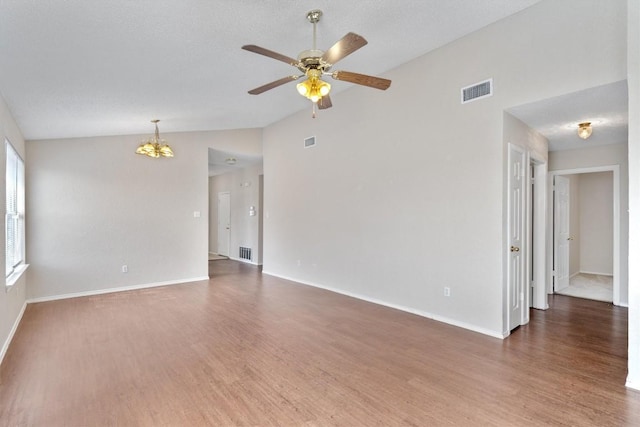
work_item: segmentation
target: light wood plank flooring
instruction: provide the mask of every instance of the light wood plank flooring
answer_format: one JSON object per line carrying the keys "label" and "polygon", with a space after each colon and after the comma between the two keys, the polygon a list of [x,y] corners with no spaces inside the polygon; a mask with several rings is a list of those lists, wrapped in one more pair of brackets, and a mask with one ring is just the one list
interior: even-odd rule
{"label": "light wood plank flooring", "polygon": [[520,328],[503,341],[402,312],[260,274],[259,268],[231,261],[214,261],[209,281],[29,305],[0,370],[0,426],[246,426],[517,426],[530,425],[609,426],[640,425],[640,393],[624,388],[626,373],[627,310],[605,303],[554,295],[550,311],[533,311],[531,324]]}

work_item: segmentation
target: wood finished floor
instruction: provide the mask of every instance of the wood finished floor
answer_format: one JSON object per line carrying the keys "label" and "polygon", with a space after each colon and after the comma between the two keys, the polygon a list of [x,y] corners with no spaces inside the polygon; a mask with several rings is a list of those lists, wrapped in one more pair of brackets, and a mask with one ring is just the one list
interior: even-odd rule
{"label": "wood finished floor", "polygon": [[0,426],[312,426],[453,426],[511,426],[536,425],[597,426],[640,425],[640,393],[624,388],[626,374],[627,310],[605,303],[562,296],[552,297],[550,311],[533,311],[531,322],[503,341],[402,312],[260,274],[257,268],[232,261],[212,261],[210,281],[29,305],[0,370]]}

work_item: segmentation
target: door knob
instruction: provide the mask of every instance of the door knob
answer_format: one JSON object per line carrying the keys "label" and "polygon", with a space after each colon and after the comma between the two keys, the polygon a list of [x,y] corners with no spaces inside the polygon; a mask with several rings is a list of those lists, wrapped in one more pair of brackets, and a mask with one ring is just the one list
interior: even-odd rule
{"label": "door knob", "polygon": [[510,252],[519,252],[520,250],[520,248],[515,246],[511,246],[510,250],[512,251]]}

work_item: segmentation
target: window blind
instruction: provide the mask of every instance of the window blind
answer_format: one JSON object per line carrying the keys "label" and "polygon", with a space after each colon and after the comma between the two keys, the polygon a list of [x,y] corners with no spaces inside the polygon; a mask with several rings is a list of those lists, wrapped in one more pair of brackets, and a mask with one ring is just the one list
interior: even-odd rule
{"label": "window blind", "polygon": [[5,219],[6,245],[5,249],[6,259],[6,276],[11,275],[16,267],[24,262],[24,163],[11,144],[6,140],[6,204]]}

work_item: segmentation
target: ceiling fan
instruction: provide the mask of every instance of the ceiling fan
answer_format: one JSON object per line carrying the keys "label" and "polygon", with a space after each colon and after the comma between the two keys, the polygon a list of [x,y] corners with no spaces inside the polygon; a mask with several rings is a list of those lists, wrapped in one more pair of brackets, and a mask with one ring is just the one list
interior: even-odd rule
{"label": "ceiling fan", "polygon": [[286,63],[295,67],[304,74],[298,75],[291,75],[250,90],[249,94],[256,95],[306,76],[306,80],[297,85],[298,92],[313,102],[315,118],[315,104],[322,110],[332,106],[329,94],[331,88],[330,84],[322,80],[322,76],[331,76],[333,79],[366,86],[382,90],[386,90],[391,85],[391,80],[381,78],[347,71],[329,71],[335,63],[367,44],[366,40],[360,35],[350,32],[337,42],[328,51],[323,51],[316,48],[316,25],[322,15],[322,10],[313,10],[307,13],[307,20],[313,24],[313,49],[302,51],[295,59],[255,45],[244,45],[242,49],[269,57]]}

